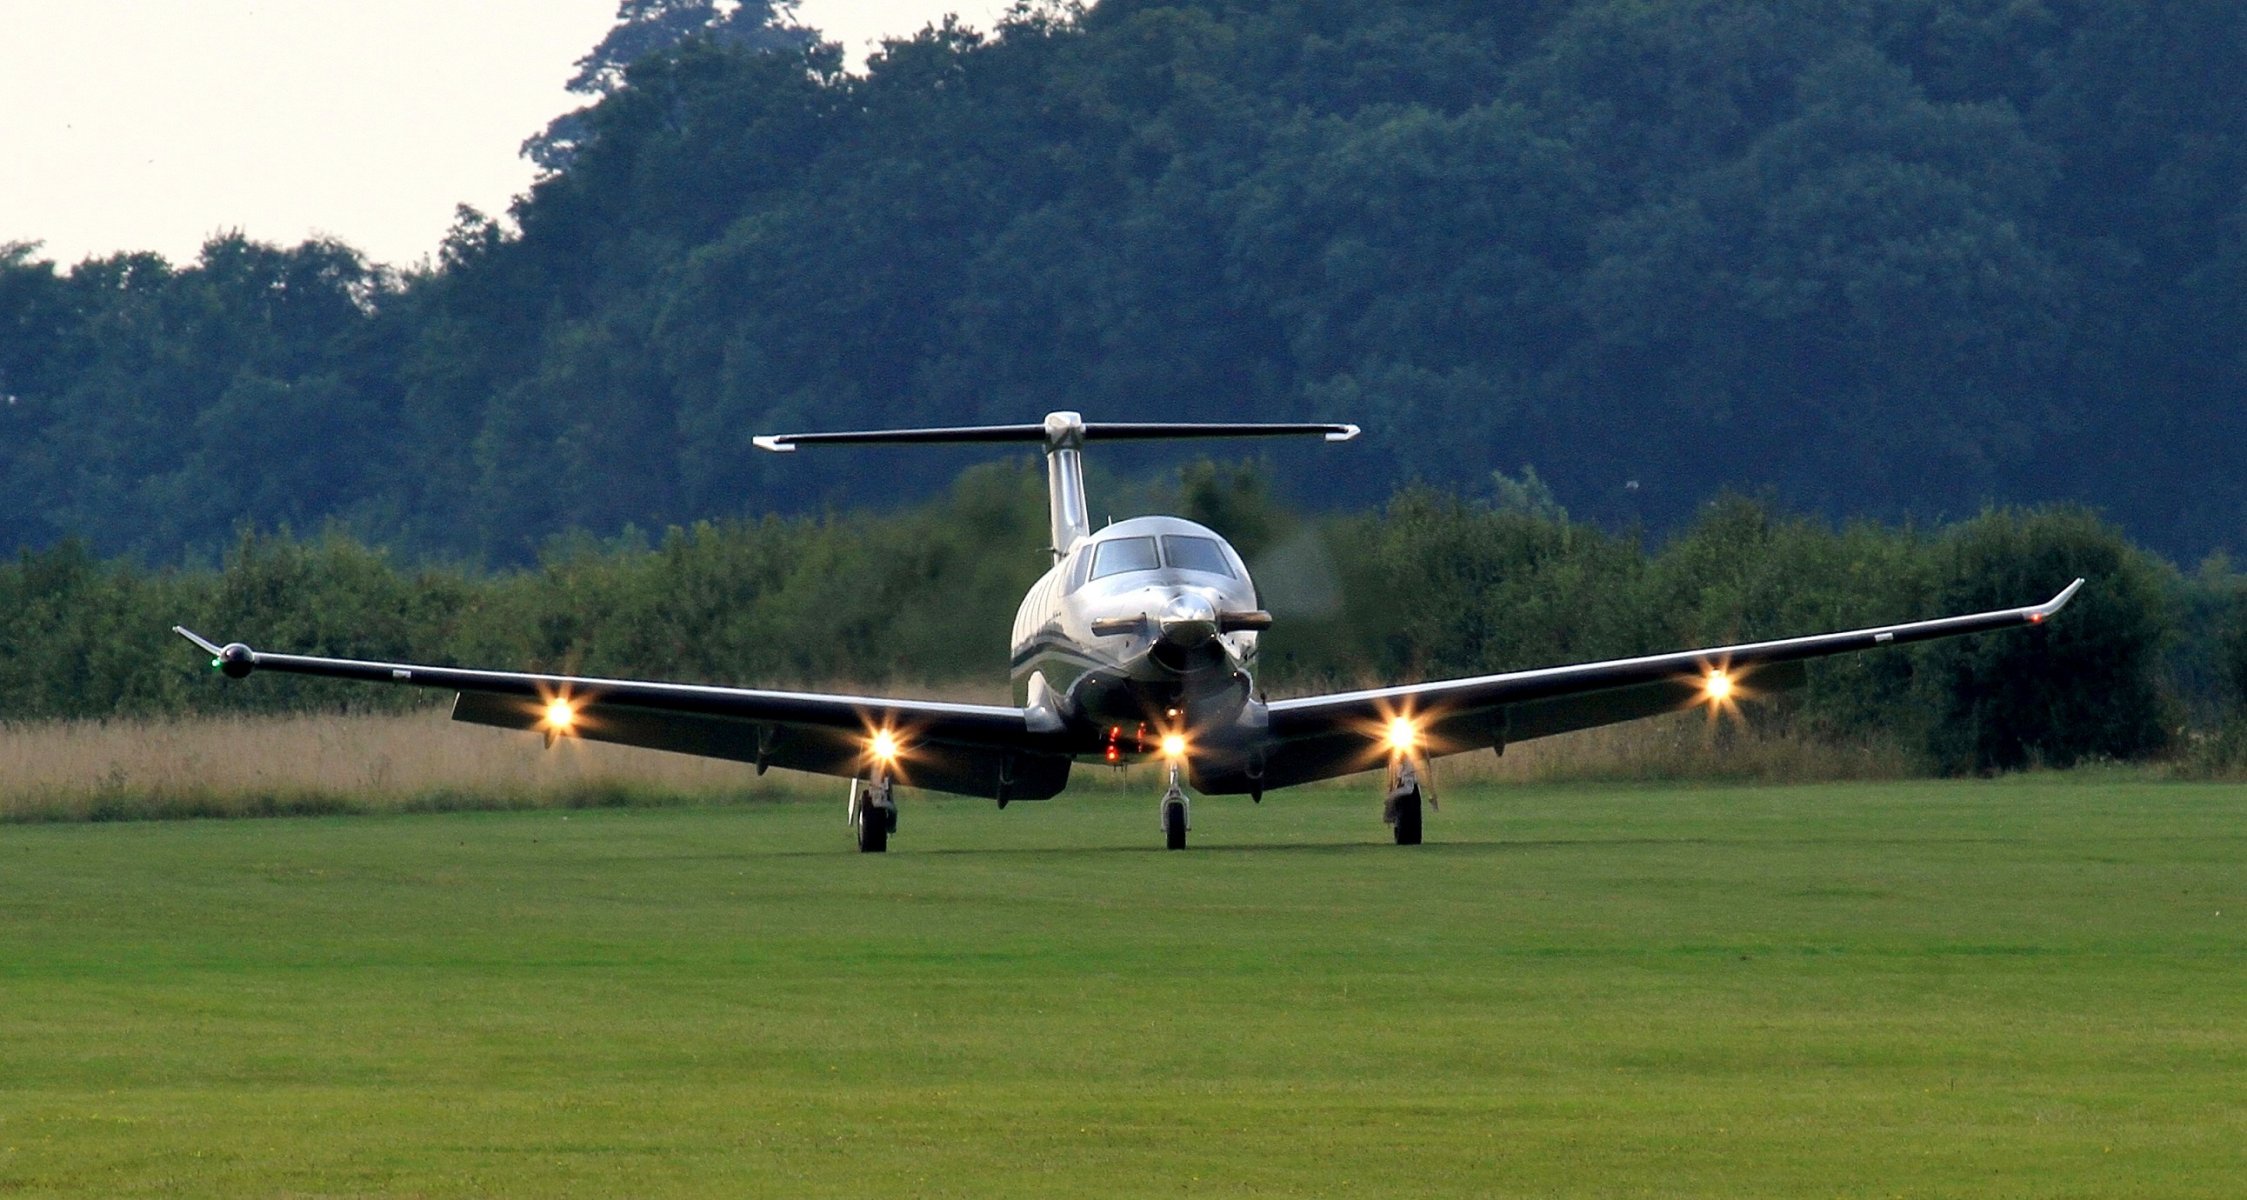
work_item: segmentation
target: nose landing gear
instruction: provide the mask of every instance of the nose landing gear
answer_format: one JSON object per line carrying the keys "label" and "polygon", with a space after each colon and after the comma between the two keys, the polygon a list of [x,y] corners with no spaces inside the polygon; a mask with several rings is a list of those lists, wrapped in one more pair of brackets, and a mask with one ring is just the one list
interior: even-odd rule
{"label": "nose landing gear", "polygon": [[1170,764],[1168,787],[1161,801],[1161,821],[1167,850],[1183,850],[1186,846],[1186,837],[1190,824],[1190,803],[1184,792],[1180,766],[1174,761]]}

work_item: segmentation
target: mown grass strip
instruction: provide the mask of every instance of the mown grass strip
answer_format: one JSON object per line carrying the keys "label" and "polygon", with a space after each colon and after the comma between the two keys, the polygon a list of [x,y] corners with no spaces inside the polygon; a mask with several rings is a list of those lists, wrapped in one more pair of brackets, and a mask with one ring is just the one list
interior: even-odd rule
{"label": "mown grass strip", "polygon": [[851,854],[838,803],[16,827],[0,832],[0,1188],[22,1193],[1258,1195],[2232,1195],[2247,1168],[2247,935],[2240,930],[2247,799],[2234,789],[2053,775],[1991,782],[1766,788],[1570,786],[1455,790],[1418,852],[1385,844],[1371,795],[1320,790],[1197,805],[1194,851],[1161,853],[1151,798],[1101,795],[1009,808],[918,797],[889,856]]}

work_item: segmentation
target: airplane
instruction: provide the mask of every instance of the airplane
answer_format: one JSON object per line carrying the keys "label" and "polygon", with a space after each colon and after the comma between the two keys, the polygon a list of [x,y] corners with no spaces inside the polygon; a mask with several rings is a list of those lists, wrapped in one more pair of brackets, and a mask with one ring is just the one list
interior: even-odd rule
{"label": "airplane", "polygon": [[1274,624],[1239,554],[1214,530],[1174,516],[1141,516],[1090,529],[1081,455],[1088,441],[1305,436],[1346,443],[1361,432],[1349,424],[1091,422],[1063,410],[1032,424],[756,436],[757,448],[783,454],[808,446],[1040,443],[1047,464],[1052,565],[1022,600],[1011,632],[1015,704],[1002,706],[402,664],[259,652],[240,642],[220,646],[181,626],[173,630],[211,655],[213,668],[235,680],[261,670],[455,691],[452,720],[543,734],[548,745],[572,737],[706,756],[849,779],[847,815],[859,852],[885,852],[898,826],[899,785],[1010,802],[1048,799],[1062,792],[1076,763],[1162,763],[1168,772],[1158,811],[1166,849],[1184,849],[1191,822],[1188,788],[1205,795],[1262,795],[1288,786],[1386,768],[1382,817],[1399,845],[1420,844],[1431,794],[1430,759],[1701,706],[1724,711],[1744,698],[1802,685],[1807,659],[2041,623],[2058,613],[2084,584],[2080,577],[2044,604],[1801,637],[1275,700],[1255,684],[1257,637]]}

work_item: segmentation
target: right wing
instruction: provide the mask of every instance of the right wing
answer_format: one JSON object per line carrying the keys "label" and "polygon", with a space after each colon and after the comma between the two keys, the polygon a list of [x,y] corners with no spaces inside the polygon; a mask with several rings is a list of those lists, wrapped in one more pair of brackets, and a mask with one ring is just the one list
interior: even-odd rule
{"label": "right wing", "polygon": [[1381,735],[1398,716],[1413,721],[1425,752],[1440,756],[1661,714],[1708,702],[1710,677],[1720,673],[1750,694],[1801,686],[1807,659],[2003,628],[2039,625],[2061,610],[2084,584],[2080,577],[2045,604],[1835,633],[1270,702],[1261,741],[1261,771],[1215,772],[1202,785],[1208,791],[1270,789],[1373,769],[1386,761]]}
{"label": "right wing", "polygon": [[[173,630],[212,655],[214,667],[235,678],[260,670],[456,691],[453,720],[742,761],[847,778],[868,774],[870,738],[887,729],[901,748],[896,778],[907,786],[1008,800],[1050,798],[1062,789],[1070,772],[1072,744],[1051,712],[1040,709],[481,670],[257,652],[239,643],[220,646],[182,627]],[[567,721],[557,721],[556,700],[567,705]]]}

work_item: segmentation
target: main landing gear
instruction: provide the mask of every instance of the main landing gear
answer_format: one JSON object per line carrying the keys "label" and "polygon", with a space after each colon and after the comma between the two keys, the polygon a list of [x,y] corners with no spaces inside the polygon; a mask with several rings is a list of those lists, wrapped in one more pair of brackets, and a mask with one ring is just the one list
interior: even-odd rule
{"label": "main landing gear", "polygon": [[1400,758],[1392,768],[1390,787],[1384,804],[1383,817],[1385,823],[1393,827],[1395,842],[1399,845],[1417,845],[1422,843],[1423,789],[1419,776],[1410,758]]}
{"label": "main landing gear", "polygon": [[858,849],[863,853],[886,853],[889,836],[894,833],[898,824],[898,813],[892,794],[892,785],[885,770],[876,772],[872,780],[852,780],[849,802],[849,822],[856,830]]}
{"label": "main landing gear", "polygon": [[1170,764],[1168,787],[1161,801],[1161,822],[1167,850],[1181,850],[1185,848],[1187,833],[1190,827],[1190,804],[1184,792],[1180,765],[1175,760]]}

